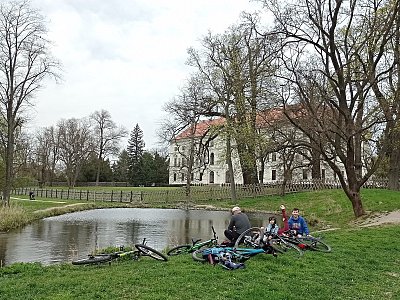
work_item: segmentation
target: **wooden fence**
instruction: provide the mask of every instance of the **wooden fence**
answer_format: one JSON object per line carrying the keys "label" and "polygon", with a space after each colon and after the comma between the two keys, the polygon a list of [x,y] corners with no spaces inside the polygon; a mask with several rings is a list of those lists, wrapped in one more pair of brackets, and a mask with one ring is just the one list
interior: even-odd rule
{"label": "wooden fence", "polygon": [[[99,190],[61,189],[27,188],[19,188],[12,191],[12,195],[29,195],[30,191],[34,193],[36,197],[43,198],[65,199],[87,201],[105,201],[131,203],[135,204],[144,205],[148,203],[158,203],[167,205],[179,202],[187,201],[188,197],[184,186],[176,189],[132,191],[103,191]],[[303,191],[330,189],[341,189],[340,181],[332,180],[298,180],[296,181],[287,181],[283,189],[283,182],[275,182],[253,185],[236,185],[235,188],[238,199],[253,197],[265,196],[292,193]],[[231,198],[229,185],[215,185],[211,186],[201,186],[191,187],[191,191],[189,200],[197,203],[202,201],[227,199]],[[363,188],[387,188],[387,181],[383,180],[374,180],[366,183]]]}

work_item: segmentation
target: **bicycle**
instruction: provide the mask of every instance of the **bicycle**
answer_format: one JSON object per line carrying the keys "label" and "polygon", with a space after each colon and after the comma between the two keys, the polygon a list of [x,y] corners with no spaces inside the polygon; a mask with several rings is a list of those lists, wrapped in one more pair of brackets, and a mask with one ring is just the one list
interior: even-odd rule
{"label": "bicycle", "polygon": [[111,263],[112,260],[116,260],[123,257],[129,257],[134,260],[139,260],[143,256],[147,256],[151,257],[156,260],[163,261],[168,261],[168,259],[165,255],[158,251],[146,245],[146,239],[143,239],[142,244],[135,244],[135,250],[125,251],[123,246],[121,246],[119,251],[109,253],[89,254],[87,258],[72,261],[72,265],[85,265],[107,263],[105,262]]}
{"label": "bicycle", "polygon": [[272,247],[276,252],[283,253],[289,250],[295,250],[298,256],[303,256],[303,251],[296,245],[287,241],[281,237],[277,235],[273,236],[271,240],[264,242],[263,238],[264,236],[264,232],[263,228],[256,227],[252,227],[241,234],[236,241],[234,247],[238,248],[242,243],[248,247],[257,248],[261,248],[266,245]]}
{"label": "bicycle", "polygon": [[212,225],[213,238],[203,242],[201,242],[201,239],[194,240],[192,237],[192,245],[188,244],[182,245],[177,246],[169,250],[167,253],[168,256],[174,256],[182,254],[192,253],[197,250],[204,248],[210,248],[217,245],[218,243],[218,238],[216,234],[216,232],[213,226]]}
{"label": "bicycle", "polygon": [[224,247],[215,247],[213,248],[201,249],[195,250],[197,251],[192,252],[192,257],[195,261],[204,262],[208,261],[213,256],[220,256],[223,254],[228,254],[231,260],[239,262],[243,262],[247,260],[256,255],[264,253],[265,254],[271,254],[275,257],[277,257],[276,253],[274,248],[270,251],[265,248],[246,248]]}
{"label": "bicycle", "polygon": [[287,242],[295,245],[299,248],[303,250],[310,250],[328,253],[332,251],[331,246],[321,240],[321,237],[305,236],[298,237],[293,231],[289,231],[284,234],[285,235],[280,236],[281,239]]}

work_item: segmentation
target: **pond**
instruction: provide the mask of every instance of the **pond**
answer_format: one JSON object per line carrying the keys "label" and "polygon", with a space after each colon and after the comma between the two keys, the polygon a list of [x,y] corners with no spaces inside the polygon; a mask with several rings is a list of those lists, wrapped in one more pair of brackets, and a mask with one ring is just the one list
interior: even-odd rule
{"label": "pond", "polygon": [[[101,249],[111,246],[132,246],[136,243],[140,243],[145,238],[149,246],[159,250],[177,245],[191,243],[191,238],[206,240],[212,237],[211,225],[215,227],[220,242],[225,239],[223,233],[230,220],[230,213],[226,211],[192,210],[172,209],[117,208],[110,209],[99,209],[77,212],[43,219],[20,229],[0,234],[0,264],[7,265],[17,262],[40,262],[45,265],[63,262],[69,262],[77,258],[83,258],[96,249]],[[269,215],[261,213],[248,213],[252,226],[266,225]]]}

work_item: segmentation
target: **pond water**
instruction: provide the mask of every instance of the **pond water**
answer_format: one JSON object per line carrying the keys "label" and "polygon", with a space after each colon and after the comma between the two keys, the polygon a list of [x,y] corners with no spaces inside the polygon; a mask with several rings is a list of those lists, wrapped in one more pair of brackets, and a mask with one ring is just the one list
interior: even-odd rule
{"label": "pond water", "polygon": [[[99,209],[77,212],[44,219],[29,225],[23,228],[5,233],[0,233],[0,264],[7,265],[16,262],[40,262],[45,265],[63,262],[69,262],[75,259],[85,257],[95,249],[101,249],[111,246],[132,246],[136,243],[140,243],[145,238],[149,246],[159,250],[177,245],[191,243],[191,238],[206,240],[212,237],[211,225],[215,227],[220,242],[225,239],[223,233],[230,220],[230,212],[224,211],[165,209],[123,208],[113,208],[111,209]],[[265,225],[269,215],[260,213],[248,213],[252,226],[260,226]]]}

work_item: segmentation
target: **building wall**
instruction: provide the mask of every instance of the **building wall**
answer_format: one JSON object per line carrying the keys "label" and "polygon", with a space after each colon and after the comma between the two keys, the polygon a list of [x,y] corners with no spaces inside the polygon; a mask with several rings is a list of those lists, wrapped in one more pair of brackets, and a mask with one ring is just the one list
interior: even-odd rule
{"label": "building wall", "polygon": [[[200,158],[195,158],[195,164],[192,177],[191,184],[216,184],[220,185],[227,182],[226,177],[228,169],[226,162],[226,143],[223,137],[219,136],[214,139],[213,143],[209,148],[209,155],[204,166],[199,162]],[[188,159],[190,139],[181,139],[176,143],[171,143],[169,149],[170,162],[169,171],[169,184],[174,185],[181,185],[186,184],[186,177],[187,169],[184,161]],[[278,153],[271,153],[265,165],[263,181],[265,183],[273,181],[278,181],[283,179],[283,169],[281,160]],[[243,180],[238,155],[234,143],[232,144],[232,158],[234,166],[235,180],[235,184],[242,184]],[[292,177],[294,180],[311,179],[311,169],[305,168],[300,168],[293,171]],[[336,178],[333,171],[325,163],[321,163],[321,174],[323,178],[332,179]],[[302,158],[300,157],[298,162],[301,163]],[[213,162],[210,157],[214,156]]]}

